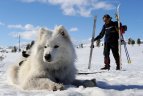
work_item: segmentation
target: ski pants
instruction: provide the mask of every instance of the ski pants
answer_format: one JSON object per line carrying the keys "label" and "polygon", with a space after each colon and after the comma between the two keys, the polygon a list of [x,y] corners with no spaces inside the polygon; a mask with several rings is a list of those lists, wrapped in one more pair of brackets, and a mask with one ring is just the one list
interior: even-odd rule
{"label": "ski pants", "polygon": [[119,66],[119,55],[118,42],[112,42],[106,43],[105,41],[104,46],[104,52],[103,50],[104,58],[105,67],[106,65],[110,66],[110,55],[109,57],[110,53],[110,49],[111,49],[113,56],[115,60],[117,66]]}

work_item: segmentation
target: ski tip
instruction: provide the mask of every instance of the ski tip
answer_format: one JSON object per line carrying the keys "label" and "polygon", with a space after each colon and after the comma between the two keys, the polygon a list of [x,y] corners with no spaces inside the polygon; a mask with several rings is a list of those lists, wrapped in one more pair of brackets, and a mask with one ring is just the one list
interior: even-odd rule
{"label": "ski tip", "polygon": [[120,6],[120,4],[118,4],[117,7],[118,9]]}

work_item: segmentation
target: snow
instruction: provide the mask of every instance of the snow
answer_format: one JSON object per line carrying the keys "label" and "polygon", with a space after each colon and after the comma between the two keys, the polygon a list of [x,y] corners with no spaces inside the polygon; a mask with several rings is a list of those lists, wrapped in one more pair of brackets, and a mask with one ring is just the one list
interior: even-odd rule
{"label": "snow", "polygon": [[16,62],[19,62],[19,59],[21,55],[21,53],[0,53],[0,56],[4,55],[5,59],[1,61],[0,62],[0,96],[143,96],[143,66],[143,45],[139,46],[137,45],[131,46],[133,45],[127,45],[128,49],[132,62],[131,64],[128,64],[126,58],[125,51],[124,53],[124,48],[122,48],[122,70],[120,71],[115,70],[116,65],[113,57],[111,52],[110,58],[111,56],[111,69],[108,71],[101,71],[100,68],[104,66],[103,57],[103,46],[99,47],[95,47],[93,51],[93,56],[90,70],[87,69],[88,65],[89,56],[89,52],[90,48],[88,46],[84,46],[84,48],[76,48],[77,55],[77,59],[76,66],[79,72],[95,72],[95,74],[81,75],[77,75],[77,79],[79,79],[83,80],[96,78],[97,82],[97,86],[93,87],[85,88],[82,86],[78,87],[78,88],[70,86],[67,86],[65,90],[61,91],[36,90],[28,91],[21,90],[9,84],[6,78],[6,72],[8,67]]}

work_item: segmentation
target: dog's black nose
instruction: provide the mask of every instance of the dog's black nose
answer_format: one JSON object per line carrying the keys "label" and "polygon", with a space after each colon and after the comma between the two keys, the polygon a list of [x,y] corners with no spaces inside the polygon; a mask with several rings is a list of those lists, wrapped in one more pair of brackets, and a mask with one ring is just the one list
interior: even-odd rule
{"label": "dog's black nose", "polygon": [[45,57],[45,58],[49,63],[51,60],[51,54],[46,54]]}

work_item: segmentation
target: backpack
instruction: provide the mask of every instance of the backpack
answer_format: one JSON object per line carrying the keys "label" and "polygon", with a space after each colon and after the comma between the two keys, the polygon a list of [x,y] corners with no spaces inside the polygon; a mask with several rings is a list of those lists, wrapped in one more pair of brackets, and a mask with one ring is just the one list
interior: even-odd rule
{"label": "backpack", "polygon": [[[122,23],[120,23],[120,29],[122,35],[123,33],[124,35],[125,31],[127,31],[127,25],[122,25]],[[118,21],[115,21],[116,26],[115,24],[116,31],[117,29],[118,31],[117,25],[118,27]]]}
{"label": "backpack", "polygon": [[124,32],[127,31],[127,25],[121,25],[120,30],[121,30],[121,34],[122,34],[126,33]]}

